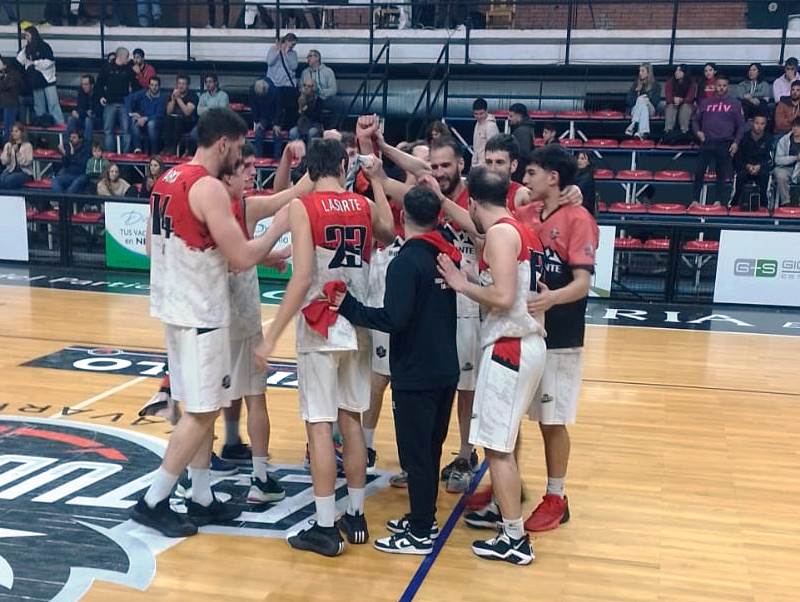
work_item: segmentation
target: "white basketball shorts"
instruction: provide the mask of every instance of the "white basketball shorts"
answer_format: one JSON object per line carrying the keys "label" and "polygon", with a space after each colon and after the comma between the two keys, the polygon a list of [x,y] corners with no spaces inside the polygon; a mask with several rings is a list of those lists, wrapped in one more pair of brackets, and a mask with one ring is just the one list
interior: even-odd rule
{"label": "white basketball shorts", "polygon": [[265,391],[267,374],[258,370],[255,364],[254,348],[264,339],[260,333],[249,337],[232,339],[230,343],[231,365],[231,385],[229,396],[232,401],[246,396],[262,395]]}
{"label": "white basketball shorts", "polygon": [[578,402],[581,388],[583,348],[569,348],[547,350],[544,373],[529,410],[529,418],[545,425],[561,425],[574,424],[577,416]]}

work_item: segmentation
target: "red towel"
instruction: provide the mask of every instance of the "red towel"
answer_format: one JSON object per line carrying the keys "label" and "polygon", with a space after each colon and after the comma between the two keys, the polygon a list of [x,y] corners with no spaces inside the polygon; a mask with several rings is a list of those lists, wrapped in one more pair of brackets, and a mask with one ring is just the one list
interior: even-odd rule
{"label": "red towel", "polygon": [[302,312],[309,326],[327,340],[329,328],[336,322],[339,314],[329,307],[334,301],[337,293],[342,293],[347,291],[347,287],[345,281],[335,280],[326,283],[323,287],[323,293],[327,299],[320,299],[313,301],[303,308]]}
{"label": "red towel", "polygon": [[434,230],[434,231],[413,237],[413,239],[421,239],[437,248],[439,252],[447,255],[455,263],[459,263],[462,258],[461,254],[450,242],[446,240],[438,230]]}

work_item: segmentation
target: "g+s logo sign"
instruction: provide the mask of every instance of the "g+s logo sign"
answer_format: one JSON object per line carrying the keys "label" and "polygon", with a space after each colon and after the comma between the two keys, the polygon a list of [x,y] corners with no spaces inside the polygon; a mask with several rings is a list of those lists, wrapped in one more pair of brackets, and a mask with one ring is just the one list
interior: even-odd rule
{"label": "g+s logo sign", "polygon": [[744,277],[767,278],[775,278],[779,276],[785,279],[791,279],[800,278],[800,259],[785,259],[780,262],[777,260],[771,259],[737,258],[734,263],[734,275]]}

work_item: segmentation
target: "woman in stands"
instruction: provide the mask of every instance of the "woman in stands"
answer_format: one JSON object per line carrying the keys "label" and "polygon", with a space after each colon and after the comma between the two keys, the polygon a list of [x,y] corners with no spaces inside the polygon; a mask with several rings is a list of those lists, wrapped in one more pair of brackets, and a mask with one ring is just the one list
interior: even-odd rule
{"label": "woman in stands", "polygon": [[735,97],[741,101],[745,119],[749,120],[758,115],[768,116],[768,109],[767,104],[771,97],[771,89],[769,84],[763,80],[762,67],[761,63],[751,63],[748,68],[746,74],[746,79],[737,84],[733,91]]}
{"label": "woman in stands", "polygon": [[[664,143],[676,143],[681,138],[689,138],[690,132],[691,117],[693,113],[697,89],[687,65],[681,64],[676,67],[672,77],[666,81],[664,94],[666,103],[665,114]],[[676,121],[680,132],[675,131]]]}
{"label": "woman in stands", "polygon": [[149,198],[150,194],[155,183],[164,171],[164,165],[160,155],[155,155],[150,158],[148,164],[145,180],[141,186],[138,196],[142,198]]}
{"label": "woman in stands", "polygon": [[589,152],[581,151],[576,154],[576,160],[578,168],[575,179],[575,183],[581,191],[583,198],[583,205],[593,216],[597,217],[596,190],[595,192],[594,169]]}
{"label": "woman in stands", "polygon": [[97,185],[97,192],[98,196],[109,196],[120,197],[127,196],[132,187],[127,181],[120,177],[120,172],[119,168],[116,164],[111,163],[101,178]]}
{"label": "woman in stands", "polygon": [[440,137],[448,137],[452,135],[449,128],[443,121],[436,120],[431,122],[427,128],[425,137],[429,144],[433,140]]}
{"label": "woman in stands", "polygon": [[4,146],[0,159],[4,168],[0,175],[0,189],[21,189],[26,183],[32,179],[33,169],[33,147],[27,140],[25,126],[19,122],[15,122],[11,129],[11,139]]}
{"label": "woman in stands", "polygon": [[28,83],[33,91],[34,109],[37,118],[48,115],[48,125],[56,124],[62,126],[65,122],[60,106],[56,84],[56,67],[52,48],[41,37],[37,29],[32,26],[25,29],[22,34],[23,40],[23,47],[16,58],[26,71],[26,76]]}
{"label": "woman in stands", "polygon": [[706,98],[713,97],[715,94],[715,89],[718,70],[716,64],[712,62],[707,62],[704,66],[704,73],[703,71],[704,78],[699,89],[699,102]]}
{"label": "woman in stands", "polygon": [[629,136],[636,135],[639,139],[648,137],[650,133],[650,120],[655,114],[661,96],[660,87],[655,79],[651,63],[642,63],[639,68],[639,72],[628,93],[626,101],[628,109],[631,115],[631,122],[625,132]]}

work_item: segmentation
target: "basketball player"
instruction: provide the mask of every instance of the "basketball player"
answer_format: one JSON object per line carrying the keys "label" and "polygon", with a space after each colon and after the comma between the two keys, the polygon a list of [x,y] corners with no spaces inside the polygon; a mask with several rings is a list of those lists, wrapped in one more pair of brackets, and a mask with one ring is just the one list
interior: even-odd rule
{"label": "basketball player", "polygon": [[517,209],[529,205],[532,200],[530,191],[520,183],[512,180],[512,175],[517,172],[519,155],[519,144],[511,134],[497,134],[489,139],[486,144],[485,155],[485,164],[490,170],[503,176],[509,181],[507,196],[507,206],[512,215],[516,216]]}
{"label": "basketball player", "polygon": [[486,233],[479,263],[480,284],[471,283],[464,272],[458,269],[448,257],[439,255],[439,270],[449,286],[480,304],[485,313],[481,327],[481,357],[470,429],[469,443],[485,447],[502,529],[494,539],[473,542],[472,551],[480,557],[523,565],[531,563],[534,556],[522,519],[520,475],[513,452],[522,418],[539,383],[545,363],[544,331],[541,324],[527,311],[529,291],[535,290],[539,274],[531,269],[541,262],[542,249],[528,229],[512,216],[507,206],[508,181],[506,177],[485,167],[476,167],[469,174],[470,214],[479,232]]}
{"label": "basketball player", "polygon": [[[198,526],[232,520],[240,512],[215,500],[210,485],[209,465],[214,423],[220,409],[229,405],[230,368],[229,341],[230,308],[227,280],[229,269],[244,270],[263,260],[279,236],[270,232],[255,241],[247,241],[231,210],[230,198],[218,177],[232,171],[240,160],[247,124],[231,109],[210,109],[198,122],[198,148],[191,162],[172,167],[155,185],[151,197],[151,221],[148,232],[151,260],[151,314],[164,322],[172,390],[175,399],[184,404],[184,412],[172,434],[162,463],[146,493],[132,509],[130,518],[169,537],[183,537],[196,534]],[[169,497],[180,475],[189,464],[192,468],[192,497],[186,501],[187,515],[181,515],[170,508]]]}
{"label": "basketball player", "polygon": [[[289,546],[329,556],[341,554],[345,545],[338,530],[344,531],[350,544],[365,544],[369,537],[364,511],[366,468],[366,449],[359,416],[369,405],[369,333],[354,327],[338,314],[324,337],[302,313],[296,320],[296,335],[299,395],[302,415],[306,424],[317,519],[315,525],[288,538]],[[293,273],[278,311],[256,352],[256,358],[264,368],[283,330],[299,310],[319,301],[326,283],[344,280],[352,294],[362,301],[366,296],[373,232],[387,242],[393,239],[392,215],[380,183],[373,182],[376,204],[360,194],[344,191],[348,155],[340,141],[314,140],[308,150],[306,161],[315,192],[290,202],[289,211],[293,248]],[[335,495],[336,465],[331,427],[337,420],[344,440],[344,464],[348,487],[348,509],[335,525]],[[380,168],[376,158],[370,169]]]}

